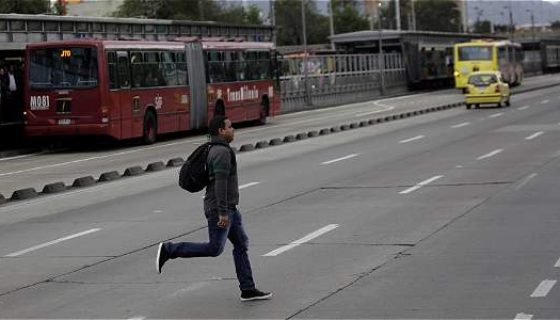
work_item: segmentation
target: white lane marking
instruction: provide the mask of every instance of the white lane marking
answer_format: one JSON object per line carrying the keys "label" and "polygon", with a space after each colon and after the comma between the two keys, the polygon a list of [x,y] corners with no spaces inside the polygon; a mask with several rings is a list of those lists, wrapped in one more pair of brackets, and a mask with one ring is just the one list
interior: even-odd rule
{"label": "white lane marking", "polygon": [[549,102],[549,100],[544,100],[540,103],[543,104],[545,104]]}
{"label": "white lane marking", "polygon": [[323,165],[330,164],[341,161],[353,158],[359,155],[357,154],[353,154],[343,157],[327,161],[320,163]]}
{"label": "white lane marking", "polygon": [[528,105],[527,106],[523,106],[518,108],[518,110],[525,110],[531,107]]}
{"label": "white lane marking", "polygon": [[358,113],[357,112],[356,117],[360,117],[373,114],[379,113],[392,110],[396,108],[392,106],[384,106],[378,105],[385,109],[382,109],[374,111],[362,113]]}
{"label": "white lane marking", "polygon": [[263,255],[264,256],[276,256],[284,252],[294,248],[302,244],[312,240],[322,235],[335,229],[340,226],[337,224],[331,224],[309,234],[304,237],[290,243],[290,244],[281,247]]}
{"label": "white lane marking", "polygon": [[503,115],[503,113],[495,113],[497,114],[490,115],[489,118],[494,118],[499,117]]}
{"label": "white lane marking", "polygon": [[243,189],[253,186],[260,184],[260,182],[252,182],[239,186],[240,191],[242,189]]}
{"label": "white lane marking", "polygon": [[98,228],[95,228],[93,229],[87,230],[79,233],[61,238],[45,243],[23,250],[12,253],[5,256],[3,257],[16,257],[32,251],[34,251],[49,246],[65,241],[92,233],[96,232],[102,229]]}
{"label": "white lane marking", "polygon": [[144,320],[147,318],[143,316],[138,316],[136,317],[130,318],[127,320]]}
{"label": "white lane marking", "polygon": [[443,177],[445,177],[442,175],[438,175],[440,176],[435,176],[431,178],[421,182],[414,186],[402,191],[398,193],[400,194],[407,194],[417,190],[426,185]]}
{"label": "white lane marking", "polygon": [[548,280],[543,280],[535,290],[530,296],[530,297],[535,298],[542,297],[546,297],[547,295],[557,282],[556,280],[552,280],[546,279]]}
{"label": "white lane marking", "polygon": [[529,136],[524,139],[526,140],[531,140],[543,134],[544,132],[542,131],[538,131],[540,132],[536,132],[536,133]]}
{"label": "white lane marking", "polygon": [[531,180],[537,176],[537,175],[538,174],[534,173],[527,176],[527,177],[523,179],[523,181],[518,184],[515,188],[515,190],[519,190],[523,187]]}
{"label": "white lane marking", "polygon": [[422,135],[418,135],[420,136],[416,136],[405,140],[400,141],[401,144],[411,142],[417,140],[423,139],[426,136]]}
{"label": "white lane marking", "polygon": [[502,149],[498,149],[486,154],[481,156],[477,158],[477,160],[481,160],[492,157],[502,152],[504,150]]}
{"label": "white lane marking", "polygon": [[554,267],[559,268],[560,268],[560,257],[555,264]]}
{"label": "white lane marking", "polygon": [[451,128],[458,128],[470,125],[470,122],[463,122],[465,123],[461,123],[456,125],[451,126]]}
{"label": "white lane marking", "polygon": [[36,152],[38,153],[33,153],[29,154],[16,156],[3,158],[0,158],[0,162],[5,161],[13,160],[16,159],[20,159],[29,157],[42,154],[46,153],[44,152]]}
{"label": "white lane marking", "polygon": [[530,314],[520,313],[515,316],[514,320],[531,320],[533,317],[534,316]]}
{"label": "white lane marking", "polygon": [[160,214],[158,213],[163,213],[163,211],[161,210],[153,210],[153,213]]}

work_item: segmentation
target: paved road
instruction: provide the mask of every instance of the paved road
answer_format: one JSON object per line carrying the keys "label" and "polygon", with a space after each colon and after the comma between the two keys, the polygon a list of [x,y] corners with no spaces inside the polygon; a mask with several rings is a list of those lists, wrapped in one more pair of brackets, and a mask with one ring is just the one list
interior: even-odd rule
{"label": "paved road", "polygon": [[[392,122],[239,155],[242,212],[251,240],[250,252],[259,286],[276,294],[270,302],[240,303],[229,246],[222,257],[173,261],[157,276],[153,261],[158,241],[171,240],[204,241],[207,232],[201,210],[201,194],[186,194],[176,187],[176,170],[169,170],[58,195],[0,206],[0,318],[270,318],[456,318],[560,318],[560,291],[557,282],[560,275],[558,195],[560,176],[560,98],[555,87],[516,95],[511,108],[470,110],[462,108]],[[281,248],[314,233],[317,237],[279,253]]]}
{"label": "paved road", "polygon": [[[199,144],[206,140],[202,135],[162,142],[152,146],[143,146],[121,147],[116,149],[68,151],[51,154],[37,154],[4,159],[0,159],[0,178],[3,182],[0,186],[0,193],[9,198],[14,190],[31,187],[40,192],[45,184],[61,181],[70,186],[75,178],[91,175],[97,178],[101,173],[116,170],[122,174],[127,167],[139,165],[145,168],[148,163],[159,161],[166,161],[175,157],[185,157]],[[238,130],[235,145],[238,147],[244,144],[275,138],[282,138],[287,135],[316,130],[346,123],[357,122],[391,114],[460,102],[463,98],[459,92],[453,89],[386,99],[338,107],[290,114],[274,118],[265,127],[251,127]],[[522,87],[514,88],[514,91],[521,91],[560,83],[560,75],[547,75],[527,79]]]}

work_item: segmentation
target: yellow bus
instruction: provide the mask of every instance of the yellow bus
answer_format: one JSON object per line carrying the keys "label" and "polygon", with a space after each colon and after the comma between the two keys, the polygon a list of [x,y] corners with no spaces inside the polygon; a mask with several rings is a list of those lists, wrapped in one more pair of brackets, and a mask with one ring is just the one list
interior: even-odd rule
{"label": "yellow bus", "polygon": [[458,43],[454,45],[454,71],[455,87],[461,89],[466,88],[468,77],[472,72],[481,71],[500,71],[505,81],[511,86],[520,84],[523,79],[523,52],[520,44],[504,40],[497,41],[493,40],[473,40],[473,41],[462,43]]}

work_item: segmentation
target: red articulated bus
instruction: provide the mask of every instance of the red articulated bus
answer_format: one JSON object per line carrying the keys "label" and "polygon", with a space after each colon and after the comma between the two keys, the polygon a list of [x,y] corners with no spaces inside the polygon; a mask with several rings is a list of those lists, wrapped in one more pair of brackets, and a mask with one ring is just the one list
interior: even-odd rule
{"label": "red articulated bus", "polygon": [[142,137],[146,144],[154,143],[158,134],[196,129],[206,127],[210,118],[218,114],[225,114],[234,123],[257,120],[260,124],[265,124],[267,117],[279,114],[280,100],[276,79],[276,56],[273,44],[265,42],[224,41],[217,38],[200,39],[194,38],[183,38],[168,42],[101,40],[97,39],[69,40],[29,44],[26,49],[25,91],[24,110],[26,135],[30,137],[81,135],[96,135],[109,136],[118,140]]}

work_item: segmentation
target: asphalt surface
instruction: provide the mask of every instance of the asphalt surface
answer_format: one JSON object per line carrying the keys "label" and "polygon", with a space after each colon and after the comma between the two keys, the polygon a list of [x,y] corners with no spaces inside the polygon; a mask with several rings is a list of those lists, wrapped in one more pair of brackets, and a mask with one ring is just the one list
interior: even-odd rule
{"label": "asphalt surface", "polygon": [[51,196],[0,206],[0,318],[103,318],[136,319],[175,318],[313,319],[354,318],[529,319],[560,318],[560,293],[557,282],[560,275],[558,193],[560,177],[560,98],[556,87],[519,94],[512,98],[512,107],[469,110],[460,108],[414,117],[238,155],[241,191],[240,209],[251,240],[250,253],[258,287],[275,292],[272,301],[240,303],[229,244],[221,257],[170,261],[159,276],[153,263],[159,241],[204,241],[208,235],[201,209],[201,194],[187,194],[176,186],[177,168]]}
{"label": "asphalt surface", "polygon": [[[161,161],[166,162],[170,159],[178,157],[185,158],[198,145],[206,141],[205,136],[192,136],[160,142],[151,146],[122,145],[115,148],[105,146],[87,147],[51,153],[38,153],[0,159],[0,194],[9,199],[15,190],[33,188],[39,193],[46,184],[58,182],[71,186],[76,178],[90,176],[96,179],[104,172],[116,171],[122,174],[127,167],[138,166],[145,168],[149,163]],[[465,99],[456,89],[446,90],[385,99],[337,107],[283,115],[270,120],[268,125],[260,127],[246,127],[238,130],[234,146],[239,147],[245,144],[254,144],[259,141],[268,141],[274,138],[283,138],[287,135],[295,135],[299,133],[328,128],[337,125],[355,123],[365,120],[431,107],[461,102]],[[526,79],[522,86],[514,88],[512,92],[520,92],[553,85],[560,85],[560,75],[546,75]]]}

